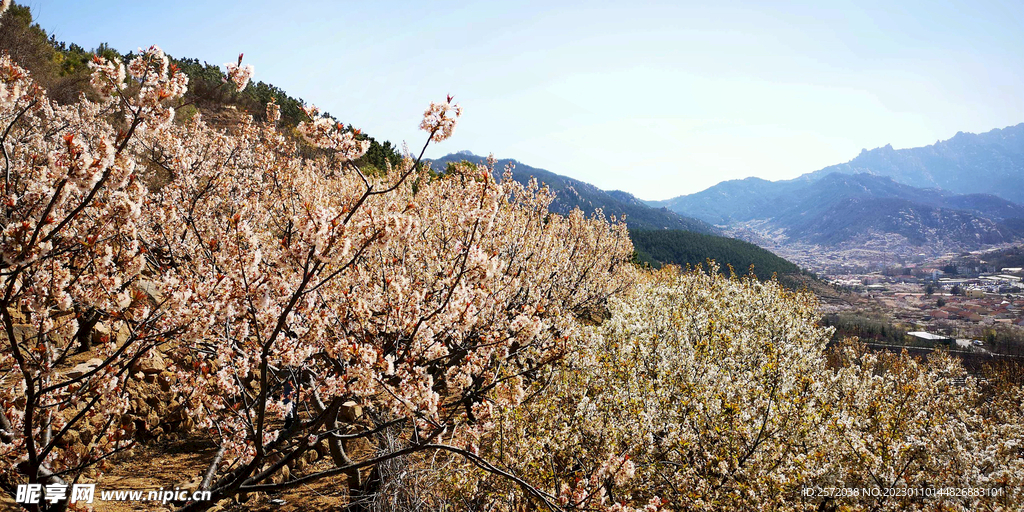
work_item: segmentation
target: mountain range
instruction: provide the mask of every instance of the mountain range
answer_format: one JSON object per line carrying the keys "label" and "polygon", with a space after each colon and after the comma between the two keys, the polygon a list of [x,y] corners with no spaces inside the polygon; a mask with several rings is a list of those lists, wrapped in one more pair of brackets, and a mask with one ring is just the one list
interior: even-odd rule
{"label": "mountain range", "polygon": [[[549,186],[556,195],[551,210],[563,214],[577,207],[589,213],[600,207],[606,215],[625,215],[631,232],[681,231],[734,236],[786,254],[786,248],[821,250],[864,250],[902,255],[955,250],[972,250],[1024,240],[1024,123],[979,134],[961,133],[930,146],[896,150],[889,145],[862,153],[849,162],[835,165],[788,180],[770,181],[755,177],[725,181],[700,192],[661,201],[643,201],[624,191],[604,191],[591,184],[507,159],[497,161],[494,173],[500,176],[507,164],[514,167],[513,178],[524,183],[532,177]],[[440,170],[451,163],[467,161],[481,165],[487,158],[463,151],[434,160],[432,166]],[[655,244],[672,237],[671,246],[680,246],[681,235],[644,235],[645,244]],[[655,254],[671,254],[652,246],[643,248]]]}
{"label": "mountain range", "polygon": [[1016,203],[1024,203],[1024,123],[979,134],[959,132],[951,138],[928,146],[896,150],[889,145],[869,151],[863,149],[861,154],[849,162],[824,168],[809,175],[811,178],[836,172],[851,174],[863,172],[892,178],[897,182],[921,188],[938,188],[961,194],[991,194]]}
{"label": "mountain range", "polygon": [[[589,214],[599,207],[606,216],[626,216],[626,224],[632,230],[683,230],[704,233],[718,233],[718,230],[705,221],[682,215],[663,207],[652,207],[629,193],[622,191],[605,191],[591,184],[542,169],[523,164],[512,159],[498,159],[494,167],[495,177],[500,180],[506,166],[513,166],[512,179],[525,184],[532,178],[536,178],[538,182],[547,185],[554,193],[554,200],[550,208],[553,212],[565,214],[577,207]],[[448,164],[466,161],[476,164],[486,164],[487,157],[476,155],[468,151],[459,151],[431,161],[435,170],[443,171]]]}
{"label": "mountain range", "polygon": [[[512,179],[524,184],[533,178],[550,188],[554,195],[551,211],[564,214],[577,207],[589,214],[600,208],[605,215],[624,216],[635,250],[634,261],[658,267],[665,263],[685,266],[704,266],[709,259],[716,261],[724,274],[734,270],[741,275],[753,271],[762,280],[777,275],[786,286],[799,287],[807,281],[796,280],[801,271],[798,266],[769,251],[743,240],[722,236],[719,230],[705,221],[682,215],[663,207],[652,207],[629,193],[617,190],[606,191],[588,183],[524,164],[512,159],[497,160],[493,169],[496,178],[501,179],[506,166],[512,165]],[[432,168],[443,172],[449,164],[466,161],[476,164],[485,164],[486,158],[467,151],[459,151],[431,161]]]}
{"label": "mountain range", "polygon": [[959,133],[952,138],[926,147],[895,150],[890,145],[862,153],[850,162],[832,166],[790,180],[770,181],[758,178],[725,181],[701,192],[648,203],[705,221],[728,231],[737,227],[790,244],[796,243],[835,247],[856,247],[880,240],[919,248],[972,249],[1024,239],[1024,172],[1024,123],[980,134]]}

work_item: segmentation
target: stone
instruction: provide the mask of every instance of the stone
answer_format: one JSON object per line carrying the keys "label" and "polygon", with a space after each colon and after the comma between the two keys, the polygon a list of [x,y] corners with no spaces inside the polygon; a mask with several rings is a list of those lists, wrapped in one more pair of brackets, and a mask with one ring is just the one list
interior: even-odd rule
{"label": "stone", "polygon": [[80,444],[80,437],[77,431],[73,429],[69,429],[63,436],[63,441],[65,445],[72,445]]}
{"label": "stone", "polygon": [[158,415],[157,415],[155,411],[150,411],[146,418],[146,425],[148,429],[152,429],[156,427],[160,424],[160,419]]}
{"label": "stone", "polygon": [[141,372],[147,375],[152,374],[158,374],[166,370],[166,363],[160,353],[154,352],[152,356],[147,358],[143,358],[136,361],[133,366],[133,371]]}
{"label": "stone", "polygon": [[33,341],[32,338],[36,338],[38,334],[38,330],[34,326],[26,324],[14,324],[13,328],[15,335],[15,339],[20,343],[24,343],[27,341]]}
{"label": "stone", "polygon": [[91,366],[85,363],[77,365],[66,373],[65,376],[71,379],[76,379],[81,377],[87,373],[95,369],[95,366]]}
{"label": "stone", "polygon": [[103,321],[99,321],[93,327],[91,334],[91,341],[93,345],[101,345],[113,342],[119,346],[124,344],[127,341],[130,334],[130,329],[122,322],[118,322],[118,326],[116,330]]}
{"label": "stone", "polygon": [[340,415],[346,422],[353,422],[362,415],[361,406],[353,401],[346,401],[341,406]]}
{"label": "stone", "polygon": [[77,365],[65,374],[69,378],[76,379],[93,370],[100,366],[104,360],[99,358],[92,358]]}
{"label": "stone", "polygon": [[175,382],[176,378],[175,374],[169,371],[164,371],[159,374],[158,382],[160,386],[163,391],[170,391],[171,386]]}
{"label": "stone", "polygon": [[98,345],[105,344],[111,341],[111,328],[102,322],[97,322],[93,327],[91,335],[91,341],[93,345]]}
{"label": "stone", "polygon": [[123,322],[122,321],[114,334],[115,337],[114,342],[119,346],[121,346],[127,342],[131,335],[131,330],[128,325]]}
{"label": "stone", "polygon": [[8,312],[11,314],[12,323],[17,324],[22,324],[26,323],[27,319],[26,317],[20,309],[15,307],[16,308],[8,308]]}
{"label": "stone", "polygon": [[90,443],[93,439],[94,434],[93,430],[91,426],[86,425],[79,429],[79,435],[81,444],[86,444]]}
{"label": "stone", "polygon": [[142,397],[138,397],[133,400],[134,410],[137,414],[141,414],[151,409]]}

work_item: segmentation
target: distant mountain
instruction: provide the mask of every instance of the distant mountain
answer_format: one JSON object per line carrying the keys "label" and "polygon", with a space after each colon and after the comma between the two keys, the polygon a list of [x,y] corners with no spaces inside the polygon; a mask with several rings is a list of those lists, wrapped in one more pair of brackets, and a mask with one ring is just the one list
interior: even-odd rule
{"label": "distant mountain", "polygon": [[757,217],[759,212],[768,208],[781,197],[794,195],[811,181],[800,179],[774,182],[754,177],[744,179],[724,181],[703,191],[662,201],[651,201],[647,204],[658,207],[665,207],[678,213],[700,219],[710,223],[723,225],[739,220],[744,220]]}
{"label": "distant mountain", "polygon": [[990,194],[969,194],[961,195],[938,189],[923,189],[898,183],[891,178],[863,173],[850,175],[834,172],[826,175],[807,175],[791,180],[769,181],[758,178],[725,181],[698,193],[661,201],[651,201],[646,204],[668,208],[678,213],[700,219],[713,224],[726,225],[738,221],[772,218],[787,210],[792,214],[794,209],[803,214],[820,213],[837,201],[851,197],[899,198],[932,206],[965,210],[999,219],[1024,218],[1024,206]]}
{"label": "distant mountain", "polygon": [[[726,181],[697,193],[647,204],[666,207],[681,214],[725,227],[756,224],[760,233],[782,234],[784,243],[794,242],[832,246],[896,235],[907,244],[975,249],[984,245],[1010,242],[1024,237],[1024,207],[1009,198],[1019,197],[1024,201],[1024,124],[977,135],[960,133],[952,139],[924,148],[893,150],[890,146],[865,152],[849,163],[829,167],[794,179],[774,182],[756,178]],[[1011,191],[1008,184],[1018,182]]]}
{"label": "distant mountain", "polygon": [[935,187],[959,194],[990,194],[1019,203],[1024,203],[1024,123],[979,134],[960,132],[950,139],[923,147],[895,150],[889,145],[869,151],[865,150],[850,162],[824,168],[807,176],[811,178],[837,172],[849,174],[866,173],[891,177],[897,182],[917,187],[929,188]]}
{"label": "distant mountain", "polygon": [[[494,173],[500,180],[507,164],[514,164],[513,179],[525,184],[531,177],[535,177],[540,183],[545,184],[555,193],[555,199],[551,207],[552,211],[565,214],[577,206],[587,214],[600,207],[607,216],[626,216],[626,224],[630,229],[655,230],[665,229],[690,231],[704,233],[714,233],[718,231],[704,221],[683,216],[666,208],[652,207],[628,193],[621,191],[604,191],[588,183],[524,164],[511,159],[503,159],[496,162]],[[486,158],[466,151],[462,151],[433,160],[432,168],[442,172],[448,164],[466,161],[478,164],[485,163]]]}
{"label": "distant mountain", "polygon": [[884,234],[898,235],[911,245],[922,246],[933,244],[969,248],[1006,243],[1018,239],[1024,234],[1016,227],[960,210],[932,207],[897,198],[860,198],[844,198],[821,213],[792,220],[788,225],[787,235],[796,241],[829,246],[851,242],[866,241],[872,237]]}
{"label": "distant mountain", "polygon": [[[716,261],[726,270],[730,264],[739,274],[746,274],[752,265],[757,276],[768,279],[774,274],[793,276],[801,272],[798,266],[768,251],[748,242],[718,235],[718,230],[703,221],[680,215],[663,207],[652,207],[629,193],[617,190],[605,191],[587,183],[523,164],[511,159],[497,160],[494,173],[500,178],[507,164],[514,164],[513,179],[525,184],[532,176],[555,192],[552,211],[566,213],[577,207],[590,214],[595,208],[602,208],[605,214],[618,216],[624,214],[635,248],[637,260],[656,267],[665,264],[692,265],[703,264],[709,259]],[[432,161],[432,168],[441,172],[450,163],[465,161],[483,164],[487,158],[462,151]]]}
{"label": "distant mountain", "polygon": [[[860,222],[855,219],[869,213],[866,209],[875,204],[877,210],[869,214],[877,221],[883,221],[882,214],[905,216],[903,210],[914,208],[918,213],[936,217],[948,217],[957,212],[956,217],[962,220],[981,218],[993,221],[1000,221],[1010,218],[1024,218],[1024,207],[991,195],[984,194],[958,195],[935,189],[921,189],[897,183],[890,178],[865,174],[851,175],[832,173],[810,183],[783,197],[778,198],[773,204],[756,212],[760,218],[768,218],[781,227],[793,228],[812,221],[819,222],[825,219],[850,223]],[[900,224],[893,219],[892,226]],[[866,206],[854,208],[855,204]]]}

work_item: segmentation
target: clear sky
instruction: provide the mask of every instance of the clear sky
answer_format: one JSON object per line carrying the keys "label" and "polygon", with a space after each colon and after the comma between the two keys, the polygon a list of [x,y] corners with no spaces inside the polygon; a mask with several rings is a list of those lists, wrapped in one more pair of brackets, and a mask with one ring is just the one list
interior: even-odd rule
{"label": "clear sky", "polygon": [[661,199],[702,190],[722,180],[752,176],[782,180],[853,158],[862,148],[922,146],[953,136],[957,131],[980,132],[1024,122],[1024,1],[769,2],[763,1],[580,2],[290,1],[145,1],[19,0],[31,7],[41,26],[62,40],[93,48],[103,41],[122,51],[158,44],[171,55],[193,57],[216,64],[232,62],[241,51],[256,68],[256,78],[276,85],[376,137],[418,148],[425,139],[416,129],[425,106],[451,93],[465,110],[453,137],[432,149],[430,157],[460,150],[511,158],[610,189],[623,189],[645,199]]}

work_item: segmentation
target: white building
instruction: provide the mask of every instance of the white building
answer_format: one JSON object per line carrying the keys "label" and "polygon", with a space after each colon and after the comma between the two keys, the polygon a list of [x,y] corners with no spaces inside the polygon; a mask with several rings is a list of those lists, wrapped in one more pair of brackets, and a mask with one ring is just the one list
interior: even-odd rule
{"label": "white building", "polygon": [[924,341],[939,342],[943,342],[948,343],[954,340],[946,336],[931,333],[923,331],[916,331],[914,332],[908,332],[907,334],[920,340]]}

